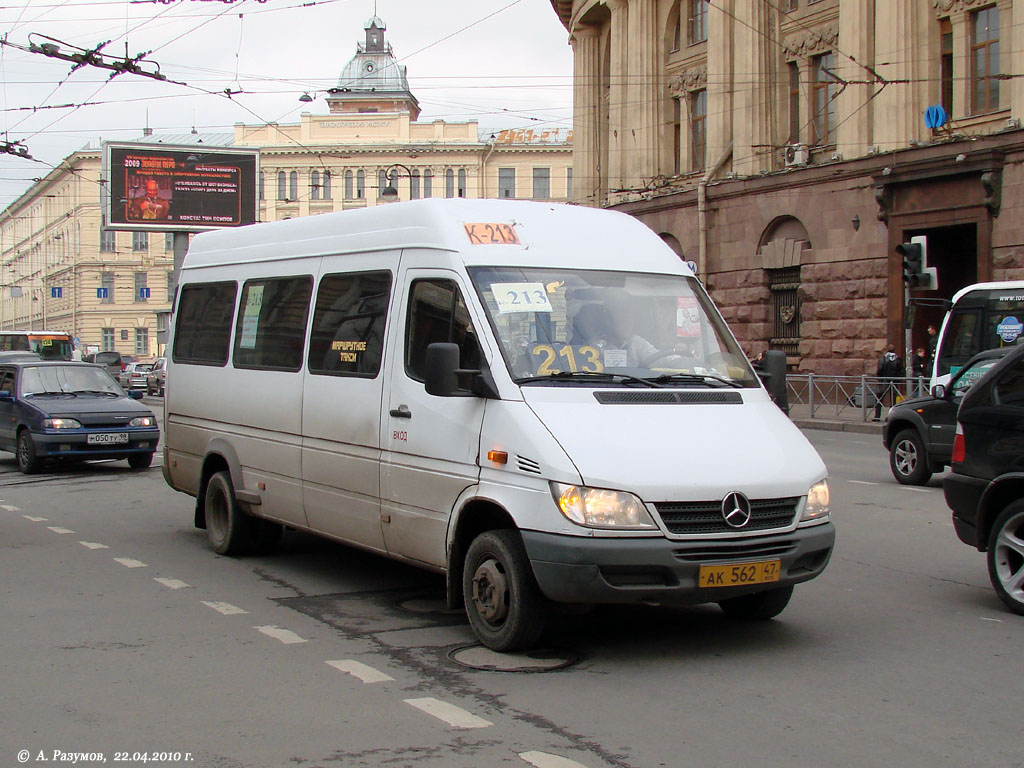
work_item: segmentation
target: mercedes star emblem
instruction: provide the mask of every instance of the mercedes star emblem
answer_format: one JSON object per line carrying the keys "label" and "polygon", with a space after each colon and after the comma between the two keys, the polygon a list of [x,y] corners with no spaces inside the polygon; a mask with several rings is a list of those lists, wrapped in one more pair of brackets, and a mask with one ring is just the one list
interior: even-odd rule
{"label": "mercedes star emblem", "polygon": [[732,492],[727,494],[722,503],[722,512],[723,518],[727,525],[736,529],[742,528],[747,525],[751,518],[751,506],[749,500],[744,494],[737,492]]}

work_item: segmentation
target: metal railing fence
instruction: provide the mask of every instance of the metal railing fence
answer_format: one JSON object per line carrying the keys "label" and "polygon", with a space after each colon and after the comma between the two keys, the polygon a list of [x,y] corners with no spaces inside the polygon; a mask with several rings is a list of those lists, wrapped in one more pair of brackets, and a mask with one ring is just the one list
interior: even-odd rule
{"label": "metal railing fence", "polygon": [[872,376],[829,376],[810,373],[803,375],[787,375],[787,388],[791,415],[812,418],[870,421],[875,417],[875,405],[880,402],[880,412],[883,417],[886,409],[904,398],[927,393],[928,382],[926,378],[908,378],[895,381]]}

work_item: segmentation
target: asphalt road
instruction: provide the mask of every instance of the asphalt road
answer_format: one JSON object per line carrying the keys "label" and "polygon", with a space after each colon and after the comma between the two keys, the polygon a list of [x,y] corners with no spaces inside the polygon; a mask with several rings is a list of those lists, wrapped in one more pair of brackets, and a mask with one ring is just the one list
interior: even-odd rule
{"label": "asphalt road", "polygon": [[[937,480],[925,489],[904,488],[893,482],[877,437],[844,433],[807,432],[829,465],[838,548],[824,576],[800,587],[779,620],[754,625],[728,621],[715,606],[682,609],[604,608],[584,616],[560,616],[544,639],[555,657],[574,661],[556,672],[514,673],[468,669],[448,659],[453,648],[474,643],[464,618],[441,609],[441,578],[292,531],[277,556],[234,559],[214,555],[191,524],[193,500],[165,487],[157,466],[140,474],[118,461],[29,478],[16,473],[13,456],[0,453],[0,667],[5,687],[0,703],[0,766],[19,765],[18,751],[29,750],[28,765],[72,762],[72,753],[103,753],[107,764],[142,765],[141,753],[163,753],[155,764],[248,768],[359,766],[584,768],[683,766],[1024,766],[1020,716],[1024,682],[1017,666],[1024,633],[1024,619],[1005,612],[988,583],[983,556],[956,540]],[[102,765],[94,754],[77,765]]]}

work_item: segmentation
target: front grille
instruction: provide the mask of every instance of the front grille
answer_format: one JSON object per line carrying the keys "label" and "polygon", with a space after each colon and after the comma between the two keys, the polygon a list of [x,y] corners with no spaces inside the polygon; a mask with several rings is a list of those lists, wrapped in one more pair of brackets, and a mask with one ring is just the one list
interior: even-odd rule
{"label": "front grille", "polygon": [[699,562],[703,563],[718,562],[732,562],[742,559],[767,559],[783,557],[795,551],[798,545],[794,540],[782,540],[766,544],[759,542],[744,541],[740,543],[725,542],[717,543],[709,543],[696,548],[674,550],[673,554],[676,559],[686,562]]}
{"label": "front grille", "polygon": [[670,533],[681,535],[709,534],[763,531],[788,528],[792,523],[800,496],[774,499],[750,500],[751,510],[751,520],[742,528],[733,528],[726,523],[722,514],[722,501],[690,502],[659,502],[654,505]]}

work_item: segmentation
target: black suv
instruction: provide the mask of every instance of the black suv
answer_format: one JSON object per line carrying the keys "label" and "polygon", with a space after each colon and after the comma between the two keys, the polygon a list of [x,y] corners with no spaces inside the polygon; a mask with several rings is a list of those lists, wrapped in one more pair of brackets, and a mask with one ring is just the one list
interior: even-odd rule
{"label": "black suv", "polygon": [[997,595],[1015,613],[1024,615],[1024,346],[1018,345],[973,385],[964,397],[959,410],[952,459],[952,472],[944,478],[943,487],[946,503],[952,509],[955,531],[962,541],[986,553],[990,578]]}
{"label": "black suv", "polygon": [[895,479],[902,484],[921,485],[927,483],[933,473],[941,472],[951,461],[956,423],[957,410],[968,389],[1014,348],[1008,347],[985,351],[971,358],[953,377],[947,387],[937,386],[931,395],[904,400],[890,409],[883,428],[882,441],[890,456],[890,468]]}

